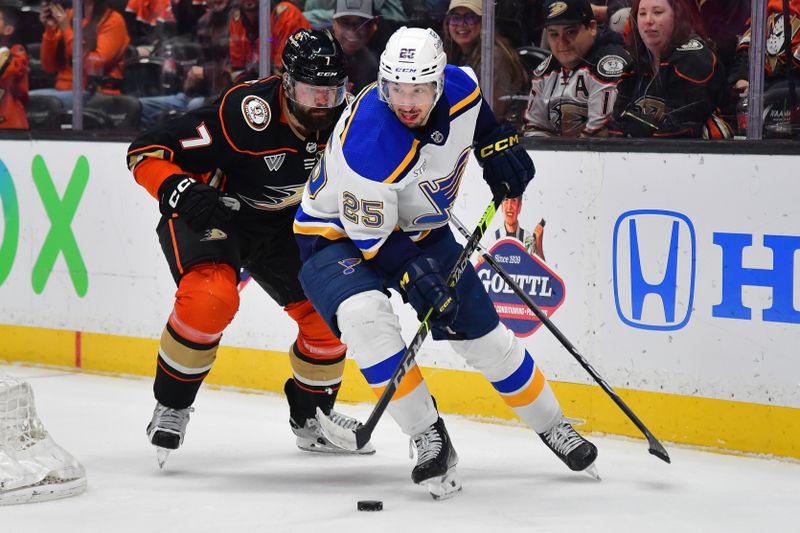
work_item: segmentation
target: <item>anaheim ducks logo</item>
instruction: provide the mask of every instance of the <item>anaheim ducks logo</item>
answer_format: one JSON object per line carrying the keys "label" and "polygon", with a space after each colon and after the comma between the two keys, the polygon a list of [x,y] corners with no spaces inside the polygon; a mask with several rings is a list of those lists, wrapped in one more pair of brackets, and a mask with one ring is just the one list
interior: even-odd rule
{"label": "anaheim ducks logo", "polygon": [[637,100],[632,106],[633,110],[643,116],[652,117],[654,123],[660,123],[663,119],[666,113],[666,106],[664,100],[650,96],[646,96]]}
{"label": "anaheim ducks logo", "polygon": [[598,63],[597,69],[600,74],[607,77],[617,77],[621,76],[626,65],[626,61],[621,57],[617,55],[606,55]]}
{"label": "anaheim ducks logo", "polygon": [[564,13],[568,8],[567,2],[555,2],[549,6],[548,18],[553,18],[558,16]]}
{"label": "anaheim ducks logo", "polygon": [[227,234],[223,231],[217,228],[206,229],[203,238],[199,239],[202,241],[210,241],[223,240],[227,239]]}
{"label": "anaheim ducks logo", "polygon": [[263,131],[269,125],[271,118],[271,112],[269,104],[259,96],[249,95],[243,99],[241,106],[242,113],[248,126],[255,131]]}
{"label": "anaheim ducks logo", "polygon": [[299,185],[273,186],[264,186],[263,196],[256,198],[252,198],[239,194],[238,196],[249,206],[254,209],[266,211],[272,211],[281,210],[293,205],[299,204],[302,199],[303,191],[305,187],[305,183]]}
{"label": "anaheim ducks logo", "polygon": [[563,136],[574,136],[580,133],[583,129],[588,118],[588,108],[586,104],[570,101],[561,101],[550,108],[550,121]]}

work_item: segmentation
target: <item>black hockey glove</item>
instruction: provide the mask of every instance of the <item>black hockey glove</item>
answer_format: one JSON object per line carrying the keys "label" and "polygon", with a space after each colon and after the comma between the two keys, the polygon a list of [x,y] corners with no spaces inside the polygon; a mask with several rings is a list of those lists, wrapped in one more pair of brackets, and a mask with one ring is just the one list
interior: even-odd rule
{"label": "black hockey glove", "polygon": [[187,175],[175,174],[168,177],[159,188],[159,208],[162,215],[169,216],[174,213],[178,213],[194,231],[198,231],[209,227],[213,220],[220,221],[229,221],[232,217],[233,212],[220,202],[220,195],[217,189],[195,180]]}
{"label": "black hockey glove", "polygon": [[399,282],[400,288],[417,313],[418,318],[422,321],[431,307],[434,311],[430,319],[431,324],[443,327],[448,326],[455,319],[458,309],[458,301],[456,291],[449,286],[440,272],[439,264],[435,259],[424,256],[419,256],[406,265],[401,271]]}
{"label": "black hockey glove", "polygon": [[503,123],[486,137],[480,141],[475,149],[476,158],[484,170],[484,178],[495,196],[505,193],[503,182],[509,186],[507,196],[511,198],[521,196],[528,184],[533,179],[535,172],[534,164],[526,151],[519,143],[519,137],[514,127],[508,123]]}

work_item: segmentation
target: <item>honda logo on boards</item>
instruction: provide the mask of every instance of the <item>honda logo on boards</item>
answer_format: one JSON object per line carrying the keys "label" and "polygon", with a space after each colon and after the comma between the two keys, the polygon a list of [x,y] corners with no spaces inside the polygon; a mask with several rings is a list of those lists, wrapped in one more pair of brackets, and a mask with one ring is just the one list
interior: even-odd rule
{"label": "honda logo on boards", "polygon": [[616,221],[613,234],[613,280],[616,308],[621,320],[629,326],[651,330],[679,330],[688,323],[692,310],[696,268],[696,238],[694,228],[688,217],[678,212],[659,210],[634,210],[623,213]]}

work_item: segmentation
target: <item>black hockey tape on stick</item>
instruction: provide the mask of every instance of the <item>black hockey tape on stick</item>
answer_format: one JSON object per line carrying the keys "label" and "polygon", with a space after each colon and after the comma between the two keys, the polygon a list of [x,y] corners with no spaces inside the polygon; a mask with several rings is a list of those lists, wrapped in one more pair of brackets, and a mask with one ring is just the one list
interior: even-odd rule
{"label": "black hockey tape on stick", "polygon": [[[429,326],[428,321],[434,311],[431,307],[424,317],[416,334],[408,346],[377,403],[366,422],[355,430],[344,428],[332,422],[321,409],[317,407],[317,416],[322,430],[327,439],[339,447],[350,450],[356,450],[362,448],[370,439],[372,433],[407,371],[413,367],[416,355],[429,332]],[[480,241],[500,205],[508,193],[507,184],[501,193],[494,197],[482,216],[475,229],[468,239],[448,278],[448,284],[452,287],[457,283],[469,263],[469,259],[480,245]]]}
{"label": "black hockey tape on stick", "polygon": [[[645,436],[649,444],[649,452],[653,455],[667,463],[671,463],[670,457],[663,446],[626,404],[579,352],[536,304],[533,300],[479,243],[476,249],[479,249],[482,256],[487,262],[504,280],[547,328],[573,356],[579,363],[611,398]],[[467,230],[455,215],[451,215],[451,221],[463,236],[468,236]]]}

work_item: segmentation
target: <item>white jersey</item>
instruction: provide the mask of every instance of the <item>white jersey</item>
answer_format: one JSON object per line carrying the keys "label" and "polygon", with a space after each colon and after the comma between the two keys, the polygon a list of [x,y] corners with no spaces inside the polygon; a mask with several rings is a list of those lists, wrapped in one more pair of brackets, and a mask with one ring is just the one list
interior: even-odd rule
{"label": "white jersey", "polygon": [[321,160],[312,172],[295,219],[294,230],[297,235],[334,240],[347,237],[352,240],[367,259],[373,258],[391,233],[397,229],[404,231],[414,242],[424,238],[429,231],[447,225],[471,151],[482,100],[475,73],[469,68],[448,65],[445,70],[443,100],[438,103],[425,127],[412,130],[403,125],[386,103],[380,101],[375,84],[365,88],[343,113],[336,126]]}
{"label": "white jersey", "polygon": [[572,69],[565,69],[552,54],[534,70],[531,85],[530,102],[525,115],[526,127],[526,136],[565,136],[592,135],[603,129],[611,120],[617,93],[617,85],[629,61],[628,56],[623,47],[616,42],[620,37],[607,31],[599,35],[592,47],[578,66]]}

